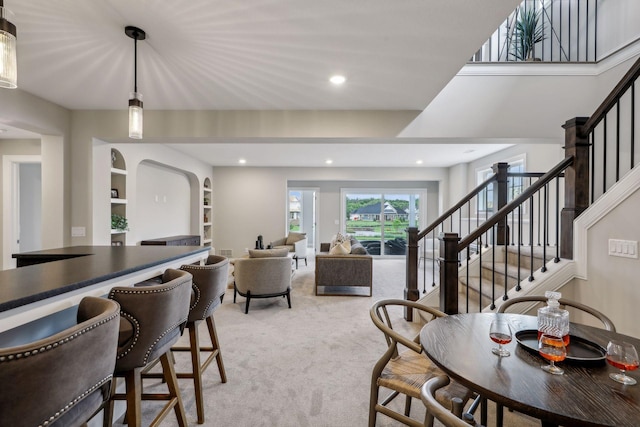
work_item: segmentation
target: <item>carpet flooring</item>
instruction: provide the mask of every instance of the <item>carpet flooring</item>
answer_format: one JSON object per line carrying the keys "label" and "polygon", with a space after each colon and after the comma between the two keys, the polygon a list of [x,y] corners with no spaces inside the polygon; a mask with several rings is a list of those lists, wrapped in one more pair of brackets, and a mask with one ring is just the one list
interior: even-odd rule
{"label": "carpet flooring", "polygon": [[[376,259],[373,264],[374,274],[373,297],[314,296],[314,259],[310,257],[308,266],[301,265],[294,275],[292,287],[292,308],[288,310],[285,297],[252,300],[249,313],[244,315],[244,298],[238,296],[237,304],[233,304],[233,290],[228,289],[223,303],[214,314],[228,380],[222,384],[214,362],[206,371],[204,381],[206,426],[350,427],[367,425],[371,369],[386,348],[383,335],[371,322],[368,310],[376,300],[388,298],[402,298],[405,281],[405,260]],[[197,426],[192,380],[182,379],[180,385],[189,425]],[[403,322],[401,312],[393,313],[401,333],[418,334],[421,325]],[[148,426],[158,409],[158,402],[143,402],[143,423]],[[529,419],[507,414],[505,425],[540,425]],[[145,380],[145,392],[161,392],[164,386],[154,380]],[[421,401],[414,401],[411,416],[419,420],[425,415]],[[176,355],[176,370],[181,371],[190,363],[186,353]],[[377,426],[396,426],[401,424],[379,414]],[[177,426],[174,415],[169,413],[162,426]],[[399,411],[403,406],[403,400],[392,403]],[[205,325],[201,324],[201,337],[206,337]]]}

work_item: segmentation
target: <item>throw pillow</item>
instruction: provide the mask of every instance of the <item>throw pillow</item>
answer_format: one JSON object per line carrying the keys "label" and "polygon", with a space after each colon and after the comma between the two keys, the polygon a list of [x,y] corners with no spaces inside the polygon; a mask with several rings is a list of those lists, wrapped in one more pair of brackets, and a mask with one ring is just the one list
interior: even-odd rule
{"label": "throw pillow", "polygon": [[341,243],[337,244],[332,248],[331,248],[329,253],[332,255],[345,255],[350,253],[351,251],[351,246],[349,241],[346,241]]}
{"label": "throw pillow", "polygon": [[279,257],[286,257],[290,251],[286,248],[279,248],[277,249],[271,249],[261,250],[249,249],[249,258],[256,258]]}

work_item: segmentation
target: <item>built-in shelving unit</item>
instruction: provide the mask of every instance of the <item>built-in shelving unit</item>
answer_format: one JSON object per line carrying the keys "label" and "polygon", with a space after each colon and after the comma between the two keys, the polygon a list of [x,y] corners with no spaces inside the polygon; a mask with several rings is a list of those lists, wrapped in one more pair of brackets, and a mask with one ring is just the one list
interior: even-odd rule
{"label": "built-in shelving unit", "polygon": [[205,177],[204,182],[202,208],[202,246],[211,246],[211,229],[213,225],[213,220],[211,217],[211,180]]}
{"label": "built-in shelving unit", "polygon": [[211,182],[209,178],[205,178],[204,182],[203,191],[203,225],[202,246],[212,246],[212,201],[212,193]]}
{"label": "built-in shelving unit", "polygon": [[[118,150],[111,149],[111,158],[111,215],[119,215],[125,218],[127,213],[126,209],[127,205],[126,182],[127,173],[126,166],[123,156]],[[111,245],[126,245],[126,230],[119,230],[111,229]]]}

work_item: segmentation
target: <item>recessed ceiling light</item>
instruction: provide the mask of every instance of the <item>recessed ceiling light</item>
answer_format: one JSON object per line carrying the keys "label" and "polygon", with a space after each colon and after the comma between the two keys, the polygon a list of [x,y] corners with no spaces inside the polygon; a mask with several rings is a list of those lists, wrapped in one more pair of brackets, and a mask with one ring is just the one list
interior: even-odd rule
{"label": "recessed ceiling light", "polygon": [[416,164],[421,165],[419,164],[423,164],[423,161],[422,160],[418,160],[417,159]]}
{"label": "recessed ceiling light", "polygon": [[467,154],[470,153],[472,153],[476,150],[474,149],[468,149],[467,151],[466,149],[463,153]]}
{"label": "recessed ceiling light", "polygon": [[246,159],[245,159],[242,158],[238,160],[238,163],[241,164],[246,164]]}
{"label": "recessed ceiling light", "polygon": [[335,85],[341,85],[346,82],[346,77],[341,75],[335,75],[329,78],[330,82]]}
{"label": "recessed ceiling light", "polygon": [[333,163],[333,160],[329,159],[328,159],[324,162],[329,165]]}

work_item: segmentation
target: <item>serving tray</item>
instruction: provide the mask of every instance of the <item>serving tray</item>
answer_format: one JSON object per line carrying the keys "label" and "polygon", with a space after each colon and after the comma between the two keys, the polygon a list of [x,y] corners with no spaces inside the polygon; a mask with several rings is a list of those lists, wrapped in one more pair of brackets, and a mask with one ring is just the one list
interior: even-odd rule
{"label": "serving tray", "polygon": [[[581,337],[570,335],[570,342],[567,348],[567,355],[565,361],[584,364],[595,364],[604,363],[606,359],[606,349],[595,343]],[[516,340],[523,348],[538,355],[538,330],[527,329],[519,331],[515,333]]]}

